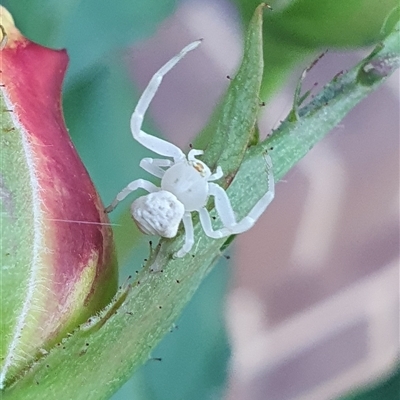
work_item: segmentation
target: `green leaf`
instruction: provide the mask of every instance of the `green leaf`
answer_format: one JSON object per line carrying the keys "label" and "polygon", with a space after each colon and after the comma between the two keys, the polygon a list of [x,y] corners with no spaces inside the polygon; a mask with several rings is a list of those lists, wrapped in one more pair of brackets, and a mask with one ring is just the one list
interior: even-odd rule
{"label": "green leaf", "polygon": [[258,95],[261,85],[261,80],[263,69],[262,37],[261,30],[264,7],[263,4],[257,8],[251,21],[245,42],[245,55],[239,70],[230,85],[222,103],[217,109],[215,115],[211,117],[211,122],[196,141],[194,145],[204,148],[207,143],[203,161],[214,171],[218,164],[224,172],[225,185],[231,181],[240,165],[248,145],[254,134],[255,123],[260,107],[260,101]]}

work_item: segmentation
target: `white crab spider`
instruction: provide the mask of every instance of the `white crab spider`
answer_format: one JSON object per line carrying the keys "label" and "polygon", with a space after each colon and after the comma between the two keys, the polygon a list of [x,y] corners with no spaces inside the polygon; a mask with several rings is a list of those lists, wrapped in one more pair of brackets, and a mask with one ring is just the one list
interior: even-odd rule
{"label": "white crab spider", "polygon": [[[106,212],[110,212],[130,193],[140,188],[150,193],[140,197],[133,202],[131,206],[132,216],[138,227],[143,233],[162,236],[168,238],[175,237],[181,220],[185,230],[185,239],[183,247],[174,255],[181,258],[190,251],[194,243],[194,234],[191,213],[196,210],[199,214],[200,221],[205,234],[212,238],[220,238],[235,234],[241,233],[251,228],[273,199],[274,195],[274,180],[272,172],[272,164],[269,156],[265,156],[268,172],[268,190],[265,194],[256,204],[246,217],[237,223],[229,198],[223,188],[212,182],[224,176],[222,170],[219,166],[213,174],[207,165],[195,157],[201,155],[203,151],[194,149],[190,150],[187,156],[176,146],[166,141],[148,134],[141,130],[144,115],[164,76],[168,72],[190,51],[196,48],[202,41],[198,40],[188,45],[156,72],[141,96],[131,118],[130,124],[133,137],[142,145],[160,155],[171,159],[159,159],[145,158],[141,160],[140,165],[144,170],[161,179],[161,187],[157,187],[152,183],[142,179],[135,180],[127,185],[116,197],[110,206],[106,208]],[[222,222],[224,227],[217,230],[213,229],[210,216],[206,208],[207,201],[210,196],[214,197],[216,210]]]}

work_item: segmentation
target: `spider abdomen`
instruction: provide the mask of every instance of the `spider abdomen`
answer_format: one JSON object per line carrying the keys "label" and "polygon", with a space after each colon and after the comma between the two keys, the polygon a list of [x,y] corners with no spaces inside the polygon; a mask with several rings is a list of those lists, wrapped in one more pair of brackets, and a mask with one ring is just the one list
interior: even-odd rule
{"label": "spider abdomen", "polygon": [[176,236],[179,225],[185,211],[183,204],[171,193],[163,190],[162,190],[140,197],[133,202],[131,206],[131,214],[138,227],[144,234],[157,235],[164,237],[171,238]]}
{"label": "spider abdomen", "polygon": [[206,178],[196,169],[185,160],[174,165],[167,170],[166,170],[161,182],[161,189],[173,193],[184,206],[186,211],[193,211],[198,210],[206,204],[208,193],[208,183]]}

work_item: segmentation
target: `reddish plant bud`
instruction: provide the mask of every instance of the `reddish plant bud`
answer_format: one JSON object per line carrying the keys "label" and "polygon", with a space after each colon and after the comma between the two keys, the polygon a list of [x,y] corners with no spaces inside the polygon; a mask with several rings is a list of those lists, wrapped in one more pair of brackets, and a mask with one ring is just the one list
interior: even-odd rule
{"label": "reddish plant bud", "polygon": [[61,107],[61,87],[68,60],[65,50],[58,51],[45,48],[26,39],[15,27],[11,15],[0,5],[1,40],[0,65],[1,121],[0,153],[1,255],[1,305],[0,332],[1,338],[0,387],[11,381],[27,366],[74,328],[108,303],[117,289],[117,268],[113,247],[112,232],[101,201],[85,168],[75,150],[65,127]]}

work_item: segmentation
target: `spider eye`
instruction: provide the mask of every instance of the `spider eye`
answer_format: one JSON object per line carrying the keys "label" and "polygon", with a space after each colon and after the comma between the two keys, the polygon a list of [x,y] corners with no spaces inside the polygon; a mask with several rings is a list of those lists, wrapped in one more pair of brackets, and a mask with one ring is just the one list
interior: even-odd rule
{"label": "spider eye", "polygon": [[193,164],[193,166],[199,173],[203,174],[204,170],[203,164],[202,166],[201,164],[197,162]]}
{"label": "spider eye", "polygon": [[199,172],[202,177],[206,177],[207,178],[211,175],[211,171],[210,170],[203,162],[197,160],[195,161],[191,161],[190,163],[193,168],[198,172]]}

